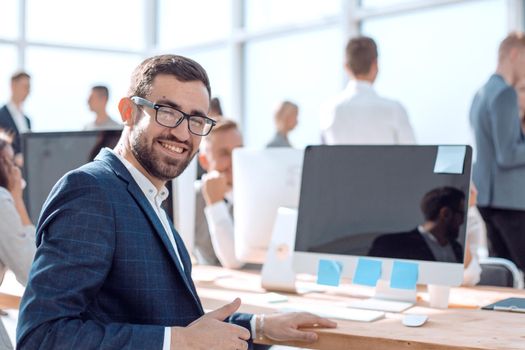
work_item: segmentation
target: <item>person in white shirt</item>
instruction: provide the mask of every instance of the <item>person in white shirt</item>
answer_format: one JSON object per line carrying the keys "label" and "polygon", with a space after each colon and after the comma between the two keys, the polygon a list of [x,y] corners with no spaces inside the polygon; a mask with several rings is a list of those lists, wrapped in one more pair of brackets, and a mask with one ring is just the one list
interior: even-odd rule
{"label": "person in white shirt", "polygon": [[16,72],[11,78],[11,98],[9,102],[0,109],[0,128],[14,135],[13,139],[12,146],[16,155],[17,164],[21,165],[23,164],[22,153],[22,147],[20,134],[28,132],[31,130],[31,121],[28,117],[24,115],[23,108],[23,104],[27,98],[30,92],[30,75],[25,72]]}
{"label": "person in white shirt", "polygon": [[482,217],[476,206],[477,202],[477,189],[473,183],[471,183],[469,201],[469,207],[467,213],[466,242],[464,265],[463,286],[475,286],[480,280],[481,275],[480,256],[479,251],[487,248],[483,243],[486,242],[486,227]]}
{"label": "person in white shirt", "polygon": [[111,118],[108,113],[106,109],[109,97],[109,89],[105,86],[101,85],[97,85],[92,87],[90,95],[88,99],[88,104],[90,111],[94,112],[96,116],[94,120],[85,125],[84,130],[88,131],[93,130],[122,129],[122,125]]}
{"label": "person in white shirt", "polygon": [[[14,151],[11,145],[11,138],[4,132],[0,130],[0,281],[2,281],[7,269],[12,270],[20,283],[25,286],[28,280],[29,271],[32,264],[36,249],[35,240],[35,228],[31,222],[23,200],[23,181],[20,170],[15,163],[15,156]],[[12,344],[3,325],[0,320],[0,349],[13,349]]]}
{"label": "person in white shirt", "polygon": [[345,90],[328,103],[324,109],[321,118],[321,129],[323,142],[330,145],[339,144],[414,144],[416,140],[405,109],[399,102],[384,98],[378,95],[374,89],[373,85],[378,74],[378,55],[377,46],[373,39],[366,37],[357,37],[349,41],[346,47],[346,59],[345,68],[351,79]]}
{"label": "person in white shirt", "polygon": [[235,122],[223,118],[217,124],[209,135],[205,137],[201,143],[199,155],[199,163],[207,173],[203,175],[201,185],[197,184],[196,213],[195,256],[200,264],[221,265],[224,267],[236,269],[242,267],[243,263],[236,258],[234,248],[233,202],[232,189],[233,184],[232,165],[232,153],[235,148],[242,147],[243,143],[242,136]]}
{"label": "person in white shirt", "polygon": [[0,131],[0,282],[2,279],[7,269],[12,270],[15,274],[18,281],[24,286],[27,284],[29,271],[33,260],[36,248],[35,243],[35,228],[30,219],[23,200],[23,188],[25,183],[21,175],[21,170],[15,163],[15,157],[10,138],[2,131]]}

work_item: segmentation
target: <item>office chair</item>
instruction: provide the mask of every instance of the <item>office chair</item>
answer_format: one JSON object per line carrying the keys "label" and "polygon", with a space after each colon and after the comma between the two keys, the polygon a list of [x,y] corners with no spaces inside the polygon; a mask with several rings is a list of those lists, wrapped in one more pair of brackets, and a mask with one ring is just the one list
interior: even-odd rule
{"label": "office chair", "polygon": [[502,258],[488,257],[480,260],[480,265],[482,270],[480,280],[478,285],[509,287],[523,289],[524,287],[524,282],[522,273],[512,261]]}

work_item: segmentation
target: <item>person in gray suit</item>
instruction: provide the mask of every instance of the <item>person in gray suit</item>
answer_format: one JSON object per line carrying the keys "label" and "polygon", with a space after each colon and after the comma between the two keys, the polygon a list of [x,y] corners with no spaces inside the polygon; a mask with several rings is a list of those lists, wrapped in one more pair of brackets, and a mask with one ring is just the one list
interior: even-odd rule
{"label": "person in gray suit", "polygon": [[520,269],[525,271],[525,138],[521,129],[517,94],[513,86],[521,79],[525,78],[525,33],[516,32],[508,35],[500,44],[498,63],[496,71],[474,97],[470,112],[470,120],[474,130],[477,149],[477,159],[473,169],[473,180],[478,188],[478,207],[486,223],[491,255],[511,259]]}
{"label": "person in gray suit", "polygon": [[276,128],[276,133],[271,141],[267,145],[268,148],[275,147],[292,147],[291,143],[289,142],[288,135],[298,124],[298,120],[299,108],[295,103],[288,101],[282,101],[279,105],[275,113],[274,120]]}

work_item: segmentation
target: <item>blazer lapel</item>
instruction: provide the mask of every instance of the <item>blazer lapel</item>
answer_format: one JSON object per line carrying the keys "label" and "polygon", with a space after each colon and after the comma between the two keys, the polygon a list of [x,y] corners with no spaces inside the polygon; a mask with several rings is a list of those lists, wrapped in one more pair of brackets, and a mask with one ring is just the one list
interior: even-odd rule
{"label": "blazer lapel", "polygon": [[[128,183],[127,189],[144,213],[147,218],[156,230],[154,230],[163,243],[164,247],[168,250],[169,254],[188,290],[196,300],[200,308],[202,308],[200,303],[197,299],[191,284],[188,279],[189,278],[182,266],[178,259],[173,246],[167,235],[167,234],[159,218],[138,185],[134,180],[129,172],[118,158],[108,150],[103,149],[99,155],[94,159],[105,161],[121,179]],[[181,239],[179,244],[176,239],[177,246],[183,244]],[[182,256],[179,254],[183,262]],[[178,250],[181,250],[179,246]]]}

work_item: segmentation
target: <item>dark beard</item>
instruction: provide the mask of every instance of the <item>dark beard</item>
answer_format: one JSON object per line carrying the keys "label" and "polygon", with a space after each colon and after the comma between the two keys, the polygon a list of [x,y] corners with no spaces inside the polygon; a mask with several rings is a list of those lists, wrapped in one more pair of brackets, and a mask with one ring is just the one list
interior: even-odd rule
{"label": "dark beard", "polygon": [[169,181],[179,176],[184,171],[195,155],[193,152],[193,145],[188,142],[182,142],[173,138],[173,136],[162,137],[163,140],[184,143],[188,148],[186,152],[191,155],[182,161],[172,159],[165,156],[161,156],[153,150],[153,143],[158,141],[154,139],[149,149],[143,131],[144,130],[139,130],[137,137],[133,138],[131,142],[131,151],[135,158],[144,169],[152,176],[163,181]]}

